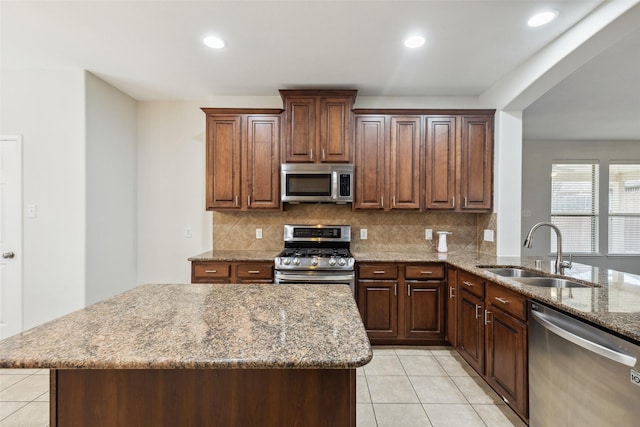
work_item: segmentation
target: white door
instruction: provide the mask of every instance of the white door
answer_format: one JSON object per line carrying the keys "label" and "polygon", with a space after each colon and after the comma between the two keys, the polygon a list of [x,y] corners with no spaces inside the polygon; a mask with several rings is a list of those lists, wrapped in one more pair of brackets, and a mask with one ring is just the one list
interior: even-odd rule
{"label": "white door", "polygon": [[22,232],[22,217],[21,213],[22,195],[22,186],[21,179],[22,175],[21,136],[0,136],[0,340],[22,331],[22,262],[21,258]]}

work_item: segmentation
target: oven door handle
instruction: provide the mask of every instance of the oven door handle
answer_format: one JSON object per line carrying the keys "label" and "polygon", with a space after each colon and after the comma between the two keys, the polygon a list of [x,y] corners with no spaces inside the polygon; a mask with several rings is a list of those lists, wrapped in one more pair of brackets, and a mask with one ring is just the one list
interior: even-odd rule
{"label": "oven door handle", "polygon": [[330,282],[351,282],[354,278],[354,274],[337,275],[313,276],[302,274],[282,274],[276,273],[277,279],[281,282],[300,283],[311,282],[315,283]]}

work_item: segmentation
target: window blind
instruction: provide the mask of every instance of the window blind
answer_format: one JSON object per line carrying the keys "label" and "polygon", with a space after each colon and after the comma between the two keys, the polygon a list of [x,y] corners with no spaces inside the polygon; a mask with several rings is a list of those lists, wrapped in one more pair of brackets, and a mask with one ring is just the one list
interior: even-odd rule
{"label": "window blind", "polygon": [[609,166],[609,191],[608,200],[609,204],[608,231],[608,254],[640,254],[640,164],[617,163],[613,162]]}
{"label": "window blind", "polygon": [[[567,252],[592,254],[598,252],[598,216],[599,212],[598,199],[598,188],[599,166],[595,161],[585,163],[556,163],[552,164],[551,215],[551,222],[557,226],[561,231],[563,239],[563,251]],[[556,234],[550,231],[551,235],[551,241],[550,252],[556,252]]]}

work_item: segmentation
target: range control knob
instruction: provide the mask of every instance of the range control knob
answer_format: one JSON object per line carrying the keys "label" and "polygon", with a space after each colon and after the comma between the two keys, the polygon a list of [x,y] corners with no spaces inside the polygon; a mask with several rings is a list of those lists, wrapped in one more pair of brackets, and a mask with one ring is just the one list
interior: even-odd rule
{"label": "range control knob", "polygon": [[287,257],[282,259],[282,263],[285,265],[289,265],[291,263],[291,259]]}
{"label": "range control knob", "polygon": [[344,258],[340,258],[338,262],[339,265],[341,266],[345,266],[346,264],[346,260]]}
{"label": "range control knob", "polygon": [[311,265],[313,266],[317,266],[319,261],[318,258],[319,257],[313,257],[311,260]]}
{"label": "range control knob", "polygon": [[330,266],[334,266],[336,263],[336,259],[333,257],[331,257],[328,262]]}
{"label": "range control knob", "polygon": [[300,259],[297,257],[296,256],[293,260],[293,265],[297,266],[300,265]]}

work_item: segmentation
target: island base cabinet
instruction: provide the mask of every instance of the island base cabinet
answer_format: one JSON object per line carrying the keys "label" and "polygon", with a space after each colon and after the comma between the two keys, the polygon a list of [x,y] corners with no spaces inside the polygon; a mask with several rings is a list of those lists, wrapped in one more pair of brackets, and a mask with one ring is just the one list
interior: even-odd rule
{"label": "island base cabinet", "polygon": [[51,370],[51,408],[51,427],[88,426],[98,427],[103,426],[192,426],[196,427],[221,426],[355,426],[355,369],[85,369]]}

